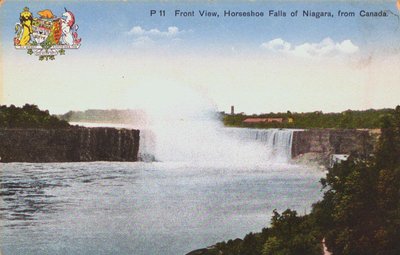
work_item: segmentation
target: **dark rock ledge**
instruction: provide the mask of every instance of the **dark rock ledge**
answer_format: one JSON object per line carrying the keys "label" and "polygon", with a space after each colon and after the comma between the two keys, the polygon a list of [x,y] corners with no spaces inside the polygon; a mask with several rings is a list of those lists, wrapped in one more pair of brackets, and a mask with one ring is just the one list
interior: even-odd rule
{"label": "dark rock ledge", "polygon": [[68,162],[91,161],[138,161],[139,139],[139,130],[135,130],[108,128],[93,128],[71,127],[58,129],[24,128],[0,129],[0,152],[1,162]]}

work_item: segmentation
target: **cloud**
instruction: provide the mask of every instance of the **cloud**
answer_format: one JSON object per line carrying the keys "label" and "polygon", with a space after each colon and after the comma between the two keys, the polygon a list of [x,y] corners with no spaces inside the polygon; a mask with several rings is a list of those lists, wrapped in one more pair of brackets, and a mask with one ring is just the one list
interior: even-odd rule
{"label": "cloud", "polygon": [[163,31],[156,28],[146,30],[140,26],[133,26],[130,30],[126,32],[126,35],[133,37],[132,45],[141,47],[139,48],[147,47],[151,47],[158,46],[156,47],[164,46],[169,47],[182,41],[179,37],[182,34],[186,32],[191,32],[191,30],[188,31],[182,30],[175,26],[171,26],[167,28],[167,29]]}
{"label": "cloud", "polygon": [[278,38],[265,43],[261,43],[261,47],[266,49],[269,50],[273,51],[286,52],[290,50],[291,46],[292,45],[288,42],[287,42],[280,38]]}
{"label": "cloud", "polygon": [[293,45],[290,43],[280,38],[275,39],[261,44],[260,47],[271,52],[309,58],[316,57],[329,57],[350,55],[359,52],[359,47],[352,43],[352,41],[348,39],[341,42],[334,42],[330,37],[324,39],[318,43],[306,43],[297,45]]}
{"label": "cloud", "polygon": [[142,36],[155,37],[175,37],[184,32],[184,31],[175,26],[172,26],[168,27],[166,31],[160,31],[159,29],[155,28],[147,30],[142,28],[141,26],[133,26],[131,30],[127,32],[128,35],[137,36],[144,37]]}

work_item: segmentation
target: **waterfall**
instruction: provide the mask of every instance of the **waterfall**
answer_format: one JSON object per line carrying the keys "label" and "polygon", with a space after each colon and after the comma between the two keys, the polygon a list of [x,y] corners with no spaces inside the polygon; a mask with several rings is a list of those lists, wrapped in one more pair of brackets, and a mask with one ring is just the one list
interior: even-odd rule
{"label": "waterfall", "polygon": [[154,126],[149,130],[141,130],[141,134],[139,154],[143,161],[151,161],[154,159],[158,161],[181,162],[191,162],[216,164],[257,165],[265,163],[287,163],[291,158],[291,150],[293,130],[287,129],[261,129],[239,128],[228,128],[217,125],[212,121],[183,121],[181,122],[169,122],[159,126]]}
{"label": "waterfall", "polygon": [[[238,166],[252,168],[265,164],[288,162],[291,157],[292,130],[271,129],[263,130],[240,128],[228,128],[223,126],[217,105],[200,86],[193,86],[172,79],[161,82],[157,80],[144,84],[139,84],[132,86],[132,90],[126,93],[127,97],[132,104],[131,108],[140,109],[146,116],[145,127],[137,127],[141,132],[139,153],[142,160],[146,161],[153,158],[157,161],[168,162],[178,162],[193,163],[197,165],[206,164],[218,165],[222,164],[227,167]],[[157,97],[153,91],[157,91]]]}
{"label": "waterfall", "polygon": [[[285,163],[291,160],[292,142],[294,129],[264,129],[242,128],[231,128],[223,127],[219,121],[210,120],[206,120],[186,121],[169,121],[158,123],[160,124],[144,127],[140,127],[129,125],[119,125],[118,128],[133,128],[140,129],[139,159],[146,162],[159,161],[182,162],[206,162],[211,164],[232,165],[245,165],[249,167],[266,163]],[[96,124],[87,124],[84,126],[92,126]]]}
{"label": "waterfall", "polygon": [[268,129],[266,130],[252,130],[249,132],[255,133],[255,140],[259,141],[267,146],[271,151],[271,157],[275,157],[279,161],[287,161],[291,159],[292,139],[294,131],[290,130]]}
{"label": "waterfall", "polygon": [[138,156],[140,161],[147,162],[151,162],[156,160],[154,155],[155,151],[155,136],[151,129],[142,129],[140,130],[139,149]]}
{"label": "waterfall", "polygon": [[292,156],[292,149],[293,129],[261,129],[239,128],[228,128],[227,131],[237,138],[242,140],[255,141],[262,144],[266,147],[268,151],[266,157],[270,160],[277,162],[286,162],[290,160]]}

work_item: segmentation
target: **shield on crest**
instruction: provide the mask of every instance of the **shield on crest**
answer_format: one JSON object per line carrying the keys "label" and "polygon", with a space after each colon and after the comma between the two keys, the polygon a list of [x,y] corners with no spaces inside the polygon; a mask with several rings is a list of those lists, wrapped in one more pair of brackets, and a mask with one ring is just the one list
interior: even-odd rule
{"label": "shield on crest", "polygon": [[62,34],[61,25],[61,20],[60,18],[56,19],[50,19],[36,18],[33,20],[32,27],[32,35],[34,39],[37,44],[40,44],[46,41],[50,42],[53,45],[58,44]]}
{"label": "shield on crest", "polygon": [[32,35],[34,39],[37,44],[40,44],[46,40],[50,33],[52,25],[51,26],[51,22],[40,18],[34,18],[33,22],[32,23]]}

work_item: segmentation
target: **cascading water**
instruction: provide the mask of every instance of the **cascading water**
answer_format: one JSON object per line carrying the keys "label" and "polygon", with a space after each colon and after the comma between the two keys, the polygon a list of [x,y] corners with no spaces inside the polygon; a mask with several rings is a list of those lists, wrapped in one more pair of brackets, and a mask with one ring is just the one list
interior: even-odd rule
{"label": "cascading water", "polygon": [[[145,125],[137,128],[141,130],[141,139],[139,153],[140,158],[144,161],[150,161],[154,160],[165,162],[189,162],[197,165],[206,164],[217,166],[244,166],[250,169],[266,163],[284,163],[289,161],[291,157],[291,143],[292,131],[275,129],[262,130],[243,128],[225,128],[217,113],[217,109],[211,100],[202,91],[183,84],[175,83],[171,81],[165,81],[162,85],[157,82],[144,85],[144,84],[133,87],[132,93],[127,93],[136,106],[132,104],[132,108],[142,109],[146,114],[147,121]],[[159,91],[155,95],[154,91]]]}
{"label": "cascading water", "polygon": [[293,129],[261,129],[239,128],[227,128],[227,132],[234,134],[235,137],[239,139],[247,139],[250,141],[256,141],[263,144],[270,152],[266,155],[266,159],[271,160],[275,162],[288,162],[291,158],[292,153],[292,149]]}
{"label": "cascading water", "polygon": [[225,128],[213,121],[205,121],[207,120],[195,121],[184,121],[164,123],[158,126],[153,126],[151,130],[142,130],[140,154],[144,160],[153,158],[148,155],[153,155],[156,160],[174,162],[190,162],[231,165],[244,165],[250,167],[257,165],[268,163],[287,163],[291,158],[291,151],[293,130],[285,129],[265,129],[233,128]]}

